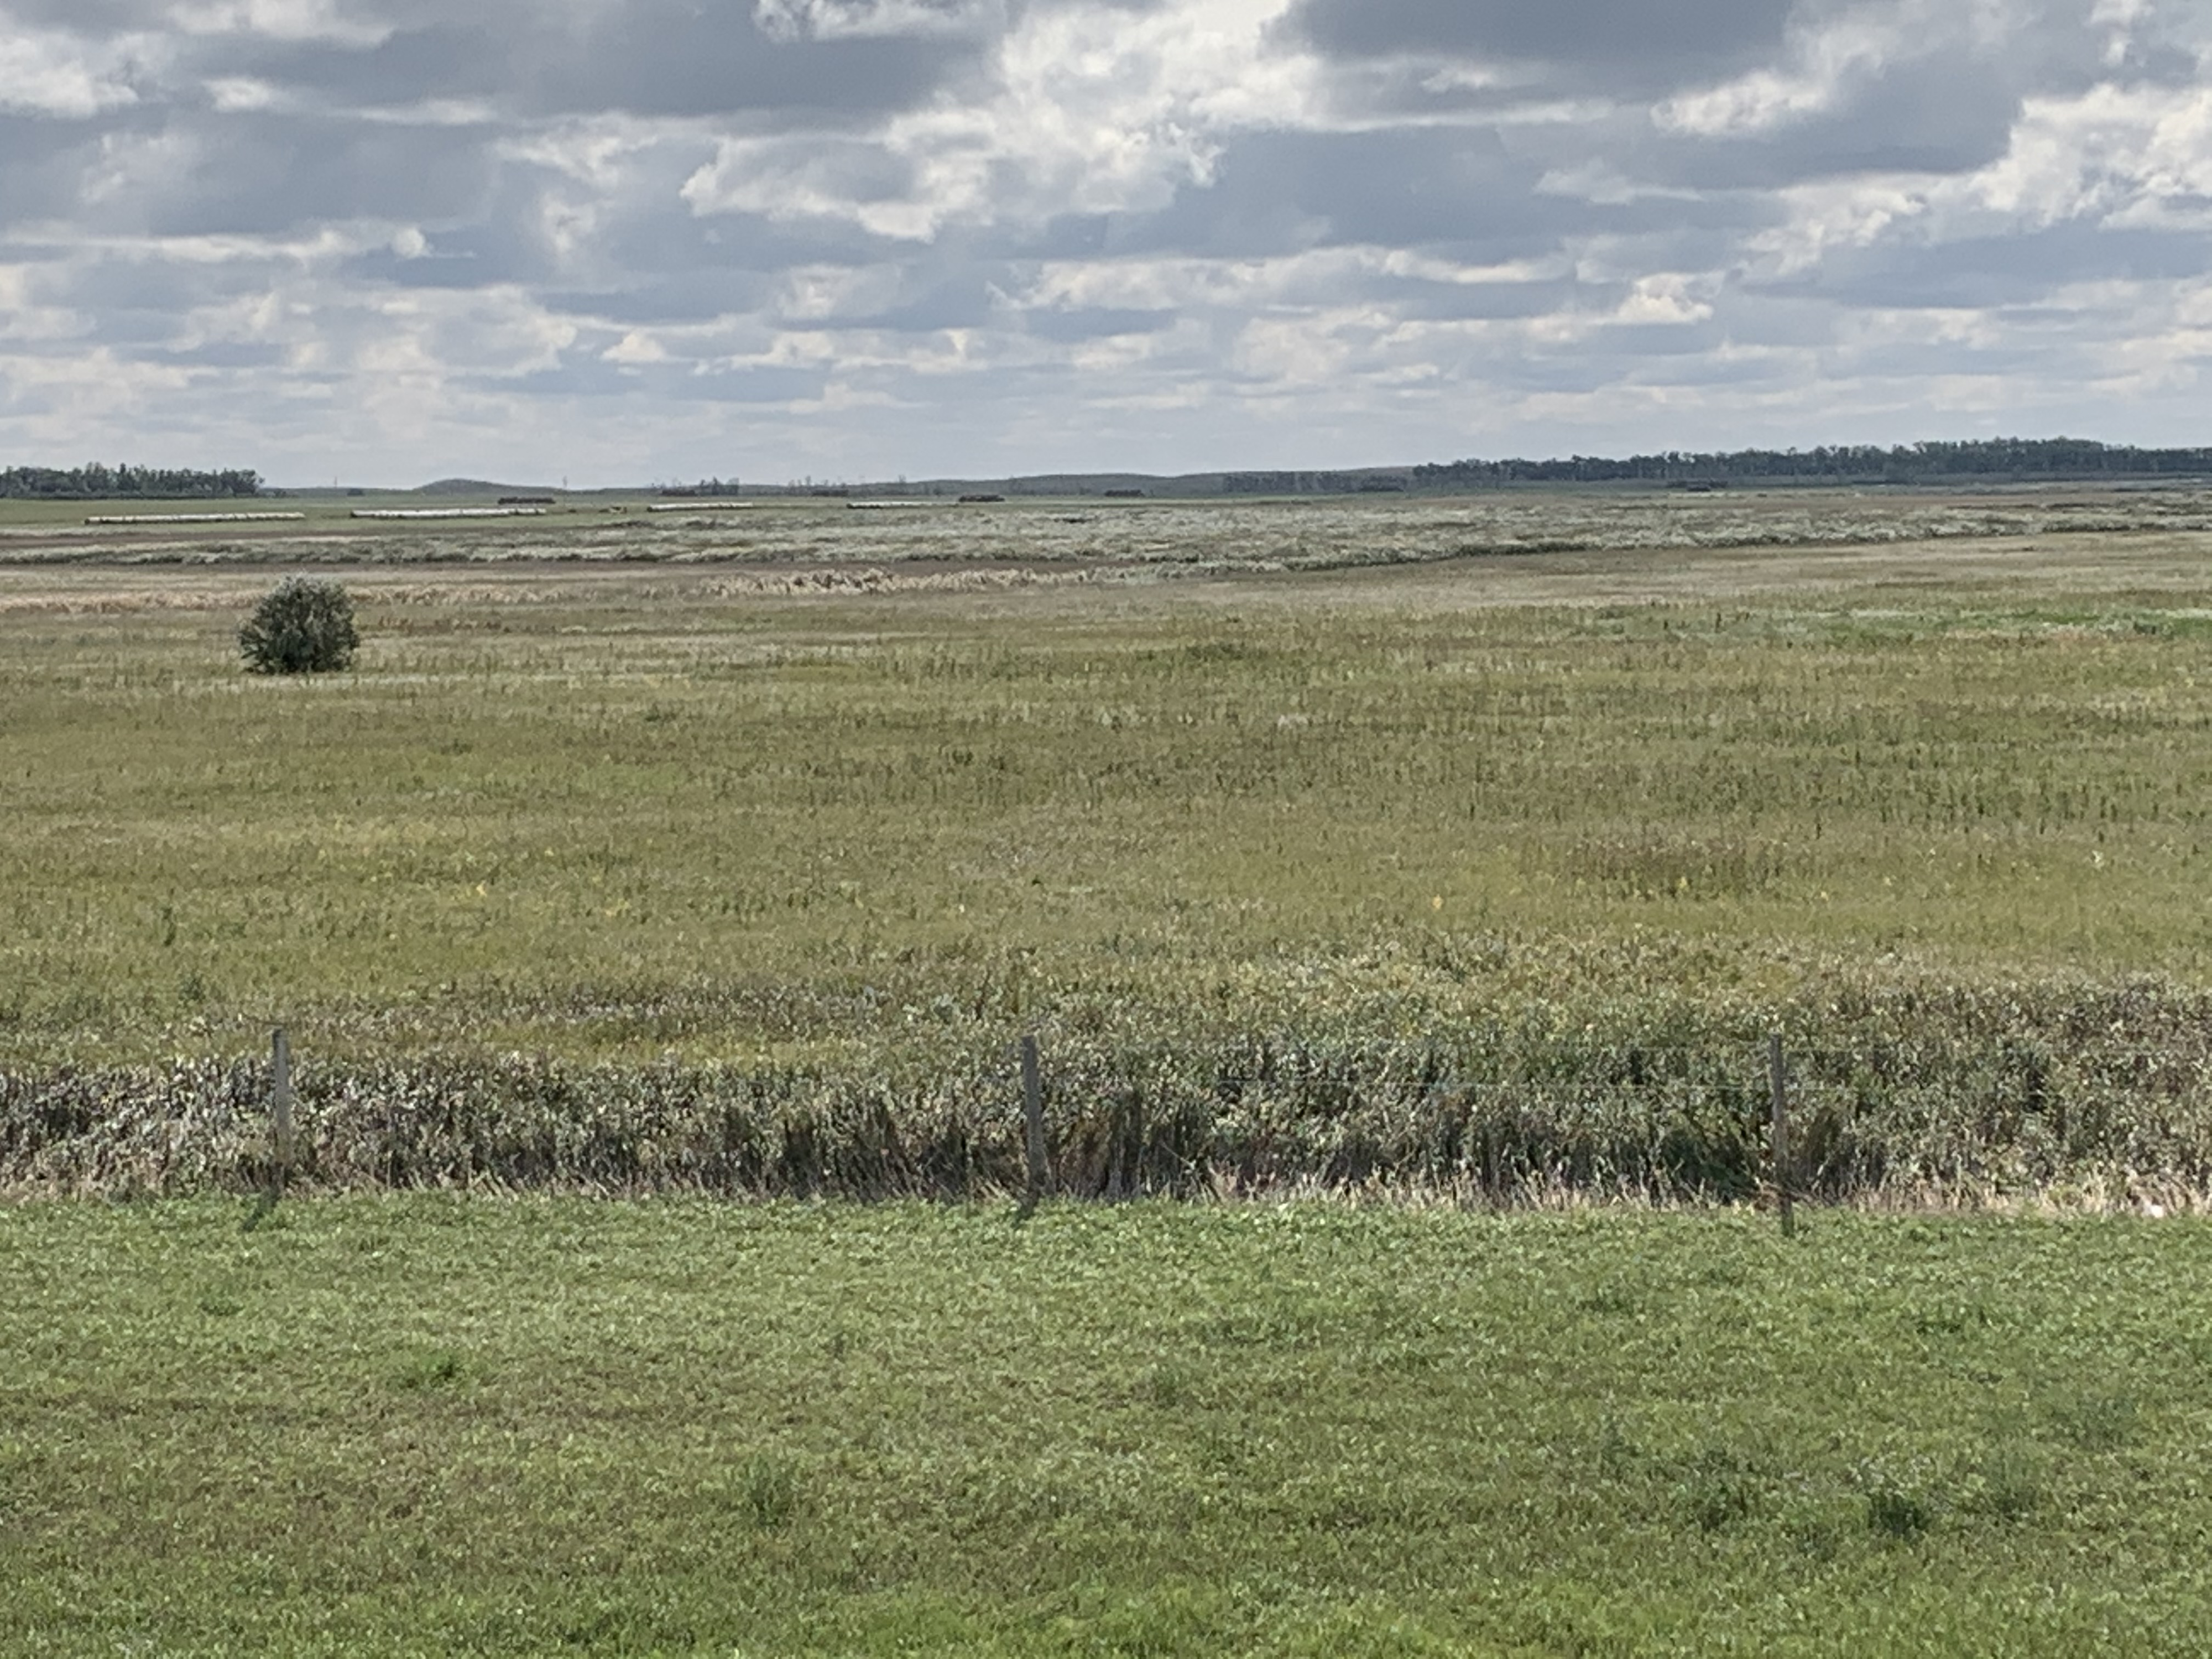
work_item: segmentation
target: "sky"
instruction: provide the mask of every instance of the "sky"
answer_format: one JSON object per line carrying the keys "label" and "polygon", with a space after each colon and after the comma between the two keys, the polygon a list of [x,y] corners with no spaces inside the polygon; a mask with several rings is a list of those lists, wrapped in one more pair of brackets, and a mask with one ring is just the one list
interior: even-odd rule
{"label": "sky", "polygon": [[453,474],[579,487],[732,476],[750,482],[1354,465],[1485,457],[2058,434],[2149,444],[2212,443],[2212,0],[0,0],[0,464],[255,466],[275,483],[409,485]]}

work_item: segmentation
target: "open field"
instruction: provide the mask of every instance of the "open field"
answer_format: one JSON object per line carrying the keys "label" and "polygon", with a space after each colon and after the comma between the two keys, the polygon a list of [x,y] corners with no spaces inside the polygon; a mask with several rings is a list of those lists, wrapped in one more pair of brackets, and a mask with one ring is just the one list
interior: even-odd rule
{"label": "open field", "polygon": [[[356,672],[317,683],[265,683],[237,671],[235,627],[282,561],[220,536],[18,547],[0,581],[0,1181],[40,1188],[230,1186],[252,1179],[265,1028],[285,1024],[302,1055],[310,1180],[883,1192],[988,1189],[1018,1160],[1008,1044],[1042,1032],[1061,1176],[1077,1191],[1375,1179],[1518,1191],[1533,1182],[1747,1197],[1759,1182],[1758,1042],[1778,1024],[1798,1058],[1808,1185],[1839,1194],[2051,1189],[2185,1201],[2212,1171],[2207,822],[2212,597],[2203,497],[2180,491],[2078,495],[1558,498],[866,514],[807,503],[746,523],[642,527],[646,552],[527,543],[538,523],[285,543],[354,587],[366,642]],[[1855,542],[1727,546],[1726,514],[1851,520]]]}
{"label": "open field", "polygon": [[[198,1195],[149,1203],[0,1203],[0,1650],[50,1653],[2192,1654],[2201,1650],[2212,1400],[2212,1236],[2195,1219],[1873,1218],[1859,1207],[1986,1200],[2065,1212],[2199,1206],[2212,1190],[2212,912],[2205,894],[2212,533],[2196,495],[1553,500],[860,514],[808,504],[755,522],[83,536],[0,520],[0,1193]],[[1054,1180],[1073,1194],[1359,1190],[1565,1209],[1504,1215],[1455,1204],[806,1205],[486,1197],[483,1188],[598,1194],[990,1194],[1021,1179],[1013,1040],[1042,1036]],[[280,571],[338,574],[359,600],[364,648],[351,674],[285,684],[238,671],[236,626]],[[1760,1045],[1779,1028],[1794,1058],[1799,1188],[1838,1201],[1790,1240],[1748,1209],[1577,1208],[1583,1197],[1747,1201],[1767,1189]],[[301,1058],[300,1200],[228,1200],[266,1178],[266,1028],[283,1023]]]}
{"label": "open field", "polygon": [[[848,567],[886,566],[893,580],[931,571],[994,569],[1059,580],[1103,580],[1346,568],[1540,553],[1774,547],[1808,549],[2025,538],[2080,538],[2212,532],[2212,492],[2182,485],[1946,491],[1868,489],[1729,490],[1709,495],[1605,488],[1498,490],[1469,496],[1146,501],[1030,499],[975,506],[944,499],[896,511],[855,511],[845,501],[761,497],[741,512],[649,512],[652,498],[579,498],[544,516],[466,522],[352,520],[352,509],[485,505],[484,501],[404,495],[274,501],[265,506],[307,513],[306,525],[94,527],[82,521],[98,505],[0,501],[0,564],[189,565],[705,563],[812,578]],[[160,512],[165,504],[147,502],[114,510]]]}
{"label": "open field", "polygon": [[1048,1207],[1022,1226],[1004,1208],[521,1202],[417,1196],[288,1204],[257,1229],[241,1202],[0,1208],[0,1650],[35,1654],[823,1653],[1121,1655],[2201,1654],[2212,1511],[2212,1235],[2193,1223],[1820,1219],[1793,1242],[1742,1216],[1487,1216],[1321,1205]]}

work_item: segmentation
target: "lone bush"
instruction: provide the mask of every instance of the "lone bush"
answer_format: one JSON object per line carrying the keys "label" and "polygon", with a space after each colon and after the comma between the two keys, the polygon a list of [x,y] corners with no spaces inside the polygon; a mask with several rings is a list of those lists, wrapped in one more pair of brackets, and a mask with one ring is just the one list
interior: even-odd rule
{"label": "lone bush", "polygon": [[240,632],[240,647],[250,672],[286,674],[343,670],[349,666],[358,643],[350,598],[342,586],[331,580],[291,576],[265,595]]}

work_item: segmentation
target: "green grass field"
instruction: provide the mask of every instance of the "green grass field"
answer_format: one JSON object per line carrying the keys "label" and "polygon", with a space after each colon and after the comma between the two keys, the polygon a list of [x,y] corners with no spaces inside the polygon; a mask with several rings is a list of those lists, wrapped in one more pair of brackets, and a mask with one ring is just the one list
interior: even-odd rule
{"label": "green grass field", "polygon": [[[904,518],[805,505],[732,525],[592,522],[106,536],[0,509],[0,1650],[77,1654],[2194,1655],[2204,1650],[2212,1237],[2192,1218],[2212,1188],[2212,915],[2205,898],[2212,529],[2191,493],[1942,499],[1806,494],[1721,501],[1582,496],[1221,507],[1037,504]],[[303,567],[348,582],[365,641],[353,672],[284,684],[239,671],[235,629],[277,572]],[[1064,1194],[1243,1194],[1244,1202],[1003,1205],[1023,1165],[1012,1043],[1041,1036],[1053,1178]],[[301,1060],[293,1196],[268,1202],[267,1028],[282,1024]],[[1774,1225],[1761,1053],[1786,1036],[1802,1230]],[[796,1193],[957,1201],[715,1203]]]}
{"label": "green grass field", "polygon": [[285,1204],[258,1228],[241,1202],[0,1208],[0,1650],[28,1654],[1341,1654],[2192,1655],[2203,1652],[2212,1507],[2212,1236],[2193,1223],[1917,1220],[1824,1215],[1791,1242],[1750,1218],[1620,1213],[1506,1217],[1321,1205],[1047,1207],[1024,1225],[1004,1208],[502,1202],[422,1196]]}
{"label": "green grass field", "polygon": [[[1054,1059],[1055,1105],[1190,1165],[1198,1115],[1243,1115],[1231,1139],[1291,1175],[1470,1165],[1468,1133],[1401,1122],[1455,1099],[1509,1142],[1516,1172],[1743,1189],[1747,1062],[1774,1025],[1804,1054],[1815,1159],[1842,1188],[1894,1182],[2201,1185],[2212,1146],[2204,1018],[2211,583],[2182,497],[2130,532],[1890,542],[1917,519],[1869,520],[1864,545],[1429,556],[1405,567],[1159,579],[1149,565],[1077,555],[945,568],[925,554],[950,520],[802,509],[832,542],[781,559],[702,544],[647,559],[355,563],[365,643],[355,672],[293,684],[241,674],[233,636],[268,573],[206,538],[208,562],[0,567],[0,1068],[18,1100],[87,1066],[141,1069],[95,1082],[160,1111],[171,1062],[231,1063],[285,1024],[333,1113],[380,1066],[460,1069],[465,1092],[526,1094],[550,1069],[627,1099],[653,1074],[690,1099],[731,1101],[771,1139],[802,1107],[815,1138],[855,1145],[858,1118],[930,1123],[931,1146],[992,1136],[1013,1037],[1039,1030]],[[1160,509],[1193,563],[1219,570],[1306,509]],[[1411,521],[1442,546],[1460,508],[1371,508],[1370,549]],[[1587,1112],[1605,1125],[1522,1133],[1529,1112]],[[895,545],[873,562],[842,541],[849,519]],[[1307,1127],[1364,1111],[1367,1127],[1304,1142]],[[504,1152],[417,1175],[513,1171]],[[60,1184],[100,1184],[99,1161],[72,1154]],[[1360,507],[1311,509],[1345,536]],[[593,1176],[635,1182],[636,1158]]]}

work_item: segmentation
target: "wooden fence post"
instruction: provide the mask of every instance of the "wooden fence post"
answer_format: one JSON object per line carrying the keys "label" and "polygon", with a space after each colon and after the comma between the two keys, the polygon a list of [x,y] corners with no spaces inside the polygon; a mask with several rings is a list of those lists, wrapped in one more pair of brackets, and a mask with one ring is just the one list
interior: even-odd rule
{"label": "wooden fence post", "polygon": [[1024,1208],[1034,1209],[1042,1198],[1049,1177],[1042,1113],[1041,1073],[1037,1040],[1033,1034],[1023,1036],[1020,1048],[1027,1157],[1027,1184]]}
{"label": "wooden fence post", "polygon": [[1793,1236],[1795,1230],[1790,1181],[1786,1098],[1786,1073],[1782,1036],[1773,1031],[1768,1039],[1768,1063],[1771,1098],[1771,1167],[1778,1198],[1782,1230],[1785,1237]]}
{"label": "wooden fence post", "polygon": [[288,1181],[294,1154],[293,1098],[289,1042],[284,1030],[279,1026],[272,1032],[272,1073],[271,1102],[274,1160],[273,1195],[282,1196]]}

